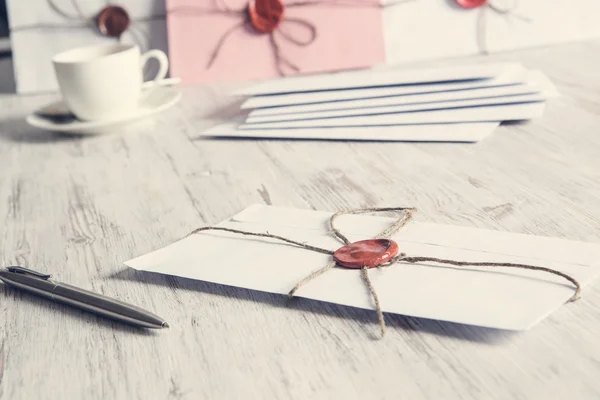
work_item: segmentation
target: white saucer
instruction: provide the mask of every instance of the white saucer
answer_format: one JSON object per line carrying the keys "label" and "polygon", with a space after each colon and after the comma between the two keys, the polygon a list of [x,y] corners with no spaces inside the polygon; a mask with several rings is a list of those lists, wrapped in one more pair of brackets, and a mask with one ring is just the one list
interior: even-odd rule
{"label": "white saucer", "polygon": [[[142,119],[163,111],[175,105],[181,98],[181,93],[176,89],[168,87],[158,87],[146,97],[141,100],[139,107],[136,113],[119,119],[107,121],[82,121],[74,118],[63,121],[57,121],[38,115],[39,110],[30,115],[26,119],[27,123],[33,126],[41,129],[72,134],[94,134],[107,133],[116,126]],[[67,109],[63,101],[59,101],[41,108],[46,109],[50,108],[63,110]]]}

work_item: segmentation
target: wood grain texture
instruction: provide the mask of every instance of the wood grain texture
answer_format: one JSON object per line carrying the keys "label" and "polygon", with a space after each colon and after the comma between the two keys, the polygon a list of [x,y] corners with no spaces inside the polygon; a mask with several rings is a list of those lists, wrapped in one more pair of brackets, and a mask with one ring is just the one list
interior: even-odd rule
{"label": "wood grain texture", "polygon": [[[514,333],[387,314],[388,335],[379,341],[376,313],[300,299],[290,303],[280,296],[130,270],[121,262],[173,242],[200,225],[216,223],[254,203],[326,210],[361,207],[418,206],[417,220],[505,230],[589,241],[600,241],[600,41],[496,55],[491,59],[523,62],[527,67],[544,70],[556,83],[564,96],[549,103],[544,119],[525,124],[504,125],[482,143],[473,145],[441,144],[368,143],[268,140],[200,140],[199,131],[235,114],[237,102],[224,96],[226,86],[184,88],[183,103],[142,126],[127,127],[112,135],[87,138],[64,137],[31,129],[22,120],[27,113],[53,99],[51,95],[20,97],[0,94],[0,264],[19,264],[54,274],[57,279],[131,302],[165,317],[172,328],[158,332],[145,332],[0,286],[0,399],[348,399],[600,399],[600,312],[600,283],[584,289],[582,300],[563,307],[527,333]],[[476,57],[472,61],[485,62],[490,58]]]}

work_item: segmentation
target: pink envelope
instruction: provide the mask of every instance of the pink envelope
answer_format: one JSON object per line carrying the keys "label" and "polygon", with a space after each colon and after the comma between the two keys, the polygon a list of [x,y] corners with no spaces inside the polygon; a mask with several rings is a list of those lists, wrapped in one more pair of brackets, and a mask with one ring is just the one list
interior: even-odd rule
{"label": "pink envelope", "polygon": [[[283,0],[285,8],[281,24],[271,33],[258,33],[247,21],[247,13],[221,13],[227,8],[238,12],[248,8],[248,0],[167,0],[168,37],[171,68],[171,76],[179,77],[188,84],[223,81],[233,81],[263,79],[289,75],[368,67],[385,62],[385,51],[382,16],[382,8],[377,6],[378,0],[335,0],[305,1],[303,6],[291,6],[292,2],[301,4],[302,0]],[[276,41],[281,57],[278,63],[272,40]],[[209,66],[209,62],[214,55],[214,62]]]}

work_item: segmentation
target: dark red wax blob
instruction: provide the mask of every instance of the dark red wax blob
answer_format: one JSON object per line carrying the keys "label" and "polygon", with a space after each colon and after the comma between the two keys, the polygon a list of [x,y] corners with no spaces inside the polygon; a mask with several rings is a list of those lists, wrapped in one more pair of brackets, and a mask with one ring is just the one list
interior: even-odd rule
{"label": "dark red wax blob", "polygon": [[336,262],[343,267],[352,268],[360,268],[364,267],[373,268],[389,261],[399,253],[399,247],[397,243],[391,240],[385,239],[370,239],[351,243],[344,246],[335,251],[333,256]]}
{"label": "dark red wax blob", "polygon": [[271,33],[276,29],[282,20],[284,15],[284,10],[285,8],[281,0],[250,0],[248,4],[248,11],[249,19],[252,25],[258,32],[265,33]]}
{"label": "dark red wax blob", "polygon": [[97,16],[96,20],[99,31],[105,36],[118,38],[128,29],[130,22],[130,18],[126,10],[122,7],[114,5],[109,5],[102,10]]}
{"label": "dark red wax blob", "polygon": [[456,0],[457,4],[461,7],[469,9],[470,8],[475,8],[480,7],[484,5],[489,1],[487,0]]}

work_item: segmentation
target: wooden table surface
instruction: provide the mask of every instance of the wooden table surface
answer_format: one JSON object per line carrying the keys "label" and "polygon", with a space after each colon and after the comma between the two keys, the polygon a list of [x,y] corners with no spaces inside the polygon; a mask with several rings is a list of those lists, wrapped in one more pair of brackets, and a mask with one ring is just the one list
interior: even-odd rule
{"label": "wooden table surface", "polygon": [[141,126],[120,129],[112,135],[84,138],[67,137],[28,128],[23,119],[33,109],[55,99],[55,95],[21,96],[0,94],[0,261],[3,266],[18,264],[54,274],[57,279],[127,301],[156,312],[172,325],[168,330],[145,332],[0,286],[0,399],[377,399],[600,399],[600,282],[585,289],[581,301],[564,306],[529,332],[514,333],[387,314],[388,334],[384,340],[376,340],[378,328],[375,313],[301,299],[289,304],[282,296],[133,271],[121,262],[174,242],[195,227],[219,222],[255,202],[331,211],[347,207],[418,206],[417,220],[479,227],[598,242],[600,230],[600,40],[472,59],[477,62],[492,60],[520,61],[530,68],[541,69],[553,79],[564,96],[549,103],[544,119],[525,124],[504,125],[480,144],[357,143],[273,140],[207,140],[199,138],[201,130],[235,114],[239,103],[224,96],[225,87],[187,87],[181,104]]}

